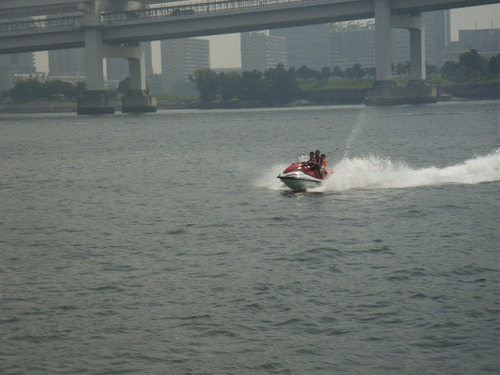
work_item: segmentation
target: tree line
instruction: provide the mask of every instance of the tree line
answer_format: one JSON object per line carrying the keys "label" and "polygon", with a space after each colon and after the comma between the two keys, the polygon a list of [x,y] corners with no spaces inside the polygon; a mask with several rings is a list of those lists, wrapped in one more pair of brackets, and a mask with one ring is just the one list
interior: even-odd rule
{"label": "tree line", "polygon": [[470,50],[470,51],[460,55],[458,62],[446,62],[441,69],[442,76],[454,82],[460,82],[477,81],[481,79],[485,79],[498,77],[500,74],[500,54],[492,57],[488,60],[484,58],[474,49]]}
{"label": "tree line", "polygon": [[[299,80],[306,81],[327,81],[332,78],[353,80],[367,78],[375,78],[375,68],[364,68],[358,63],[344,70],[337,66],[333,68],[325,67],[319,71],[303,66],[298,69],[292,68],[286,69],[283,64],[279,64],[274,68],[268,69],[263,73],[257,70],[240,73],[235,72],[218,74],[210,69],[197,70],[190,78],[200,93],[200,101],[207,103],[220,99],[223,103],[232,100],[268,102],[278,104],[287,103],[297,99],[300,95]],[[458,62],[446,62],[441,69],[434,65],[427,65],[427,74],[432,75],[440,74],[445,78],[456,83],[474,81],[482,79],[495,78],[500,76],[500,54],[488,60],[480,56],[476,49],[460,55]],[[409,76],[411,71],[410,61],[392,66],[393,74],[400,76]]]}
{"label": "tree line", "polygon": [[20,80],[15,83],[14,87],[9,90],[2,92],[1,96],[4,101],[8,98],[14,102],[20,103],[40,100],[73,99],[82,96],[86,89],[86,82],[78,82],[74,84],[60,80],[55,80],[42,83],[34,78],[26,80]]}
{"label": "tree line", "polygon": [[195,85],[200,94],[200,100],[205,103],[209,103],[219,99],[223,102],[235,100],[264,102],[274,104],[288,103],[297,99],[300,93],[299,81],[327,81],[332,78],[343,79],[361,79],[368,75],[375,75],[375,68],[363,69],[360,64],[356,64],[351,68],[342,69],[338,67],[325,67],[319,71],[303,66],[298,69],[293,67],[286,69],[283,64],[277,64],[276,68],[270,68],[262,72],[258,70],[241,72],[218,73],[211,69],[201,69],[194,72],[189,78]]}
{"label": "tree line", "polygon": [[240,73],[234,72],[224,73],[226,72],[217,73],[210,69],[201,69],[194,72],[189,78],[193,82],[200,93],[200,100],[205,103],[212,102],[220,98],[224,103],[233,100],[266,102],[279,104],[289,102],[294,100],[298,97],[299,89],[297,78],[297,72],[294,68],[286,69],[283,64],[279,64],[274,68],[267,69],[264,73],[258,70]]}
{"label": "tree line", "polygon": [[[343,70],[337,66],[333,68],[325,67],[320,70],[316,70],[303,66],[298,69],[293,67],[286,69],[282,63],[263,72],[256,70],[245,72],[217,73],[210,69],[203,69],[195,71],[189,78],[195,85],[200,94],[200,100],[206,104],[218,100],[225,102],[234,100],[264,102],[272,104],[282,104],[291,102],[300,97],[299,81],[312,81],[325,82],[331,79],[357,80],[365,78],[375,78],[375,68],[364,68],[358,63]],[[458,83],[500,77],[500,54],[488,60],[479,55],[478,51],[474,49],[461,55],[458,62],[446,62],[440,70],[435,65],[427,66],[427,73],[431,75],[438,74],[451,81]],[[0,100],[10,100],[14,102],[26,102],[38,100],[73,99],[83,95],[86,89],[86,82],[79,82],[73,84],[59,80],[49,81],[43,83],[35,79],[17,81],[12,89],[2,92],[0,96]],[[409,76],[411,67],[410,62],[393,65],[393,74],[400,76]],[[128,77],[121,81],[117,91],[123,94],[128,91]]]}

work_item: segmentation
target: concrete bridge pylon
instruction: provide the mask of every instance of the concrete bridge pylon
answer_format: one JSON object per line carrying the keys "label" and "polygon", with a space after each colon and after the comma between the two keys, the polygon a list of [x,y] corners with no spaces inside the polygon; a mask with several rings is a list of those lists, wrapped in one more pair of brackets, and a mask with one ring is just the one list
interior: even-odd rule
{"label": "concrete bridge pylon", "polygon": [[[148,95],[146,87],[145,49],[142,43],[133,43],[126,45],[109,45],[103,43],[102,30],[100,15],[102,10],[121,10],[125,1],[108,0],[81,3],[84,14],[84,32],[87,76],[87,90],[83,97],[79,98],[77,104],[77,114],[110,114],[115,113],[111,98],[104,82],[104,59],[108,57],[126,58],[129,62],[129,70],[130,84],[129,91],[122,99],[122,112],[133,113],[156,112],[156,99]],[[137,2],[131,2],[135,7]]]}
{"label": "concrete bridge pylon", "polygon": [[[425,26],[424,19],[420,13],[407,14],[409,13],[391,13],[391,0],[375,0],[374,4],[375,22],[376,79],[371,93],[367,99],[367,104],[376,105],[387,105],[404,103],[425,103],[437,101],[436,87],[426,86],[425,43]],[[410,36],[410,80],[407,87],[397,87],[392,79],[391,28],[404,28],[409,30]]]}

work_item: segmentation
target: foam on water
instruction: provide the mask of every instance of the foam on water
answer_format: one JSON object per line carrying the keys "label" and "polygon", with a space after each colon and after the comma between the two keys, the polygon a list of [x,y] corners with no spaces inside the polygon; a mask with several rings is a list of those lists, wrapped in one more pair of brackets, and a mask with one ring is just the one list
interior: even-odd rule
{"label": "foam on water", "polygon": [[261,188],[272,190],[289,190],[277,177],[289,164],[278,164],[280,165],[275,165],[271,168],[264,171],[264,174],[256,181],[255,186]]}
{"label": "foam on water", "polygon": [[[486,182],[500,181],[500,149],[498,149],[485,156],[480,156],[467,160],[462,163],[442,168],[435,167],[413,168],[405,163],[391,160],[392,159],[371,155],[364,157],[346,157],[333,167],[335,174],[320,187],[313,190],[322,192],[333,191],[344,191],[352,189],[369,189],[402,188],[448,184],[474,184]],[[271,190],[285,190],[286,188],[276,177],[279,172],[287,166],[282,165],[274,167],[259,180],[258,186],[267,188]]]}

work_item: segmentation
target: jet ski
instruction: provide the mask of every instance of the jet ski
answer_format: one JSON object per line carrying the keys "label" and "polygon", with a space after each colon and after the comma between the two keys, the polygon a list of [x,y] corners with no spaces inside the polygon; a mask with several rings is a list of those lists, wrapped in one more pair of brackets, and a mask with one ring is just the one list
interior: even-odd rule
{"label": "jet ski", "polygon": [[294,191],[302,191],[320,186],[325,180],[332,175],[334,170],[326,169],[322,180],[316,170],[311,169],[311,165],[306,162],[297,162],[292,164],[277,176],[283,183]]}

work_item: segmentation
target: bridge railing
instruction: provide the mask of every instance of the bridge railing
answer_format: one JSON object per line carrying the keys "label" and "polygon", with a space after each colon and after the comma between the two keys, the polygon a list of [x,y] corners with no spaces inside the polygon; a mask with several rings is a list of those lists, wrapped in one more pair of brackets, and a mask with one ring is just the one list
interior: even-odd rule
{"label": "bridge railing", "polygon": [[50,18],[34,19],[0,23],[0,34],[7,33],[16,33],[26,31],[34,32],[35,30],[40,31],[46,29],[72,29],[82,27],[83,23],[83,16],[74,15],[76,16],[69,16],[57,18]]}
{"label": "bridge railing", "polygon": [[212,13],[231,10],[239,10],[247,8],[256,8],[282,6],[317,1],[319,0],[226,0],[222,1],[195,1],[179,3],[173,5],[152,7],[139,10],[120,12],[111,12],[102,14],[101,21],[105,23],[119,21],[127,21],[137,19],[152,19],[157,17],[182,16],[191,15]]}
{"label": "bridge railing", "polygon": [[[195,1],[185,2],[163,6],[152,7],[138,10],[119,12],[103,12],[100,17],[100,21],[104,26],[123,21],[128,22],[140,19],[155,19],[161,17],[178,17],[192,15],[212,13],[253,8],[271,7],[293,5],[300,3],[323,1],[321,0],[229,0],[199,1]],[[27,33],[37,31],[49,31],[53,29],[59,29],[68,30],[80,28],[84,26],[83,15],[76,14],[69,16],[26,19],[6,22],[0,22],[0,34],[13,34],[26,32]]]}

